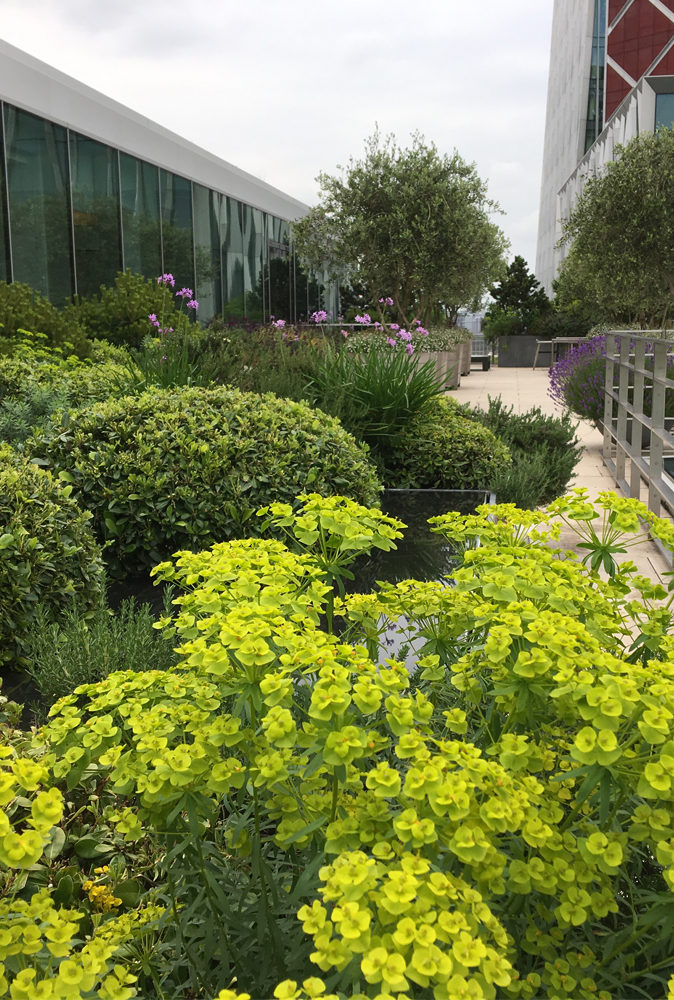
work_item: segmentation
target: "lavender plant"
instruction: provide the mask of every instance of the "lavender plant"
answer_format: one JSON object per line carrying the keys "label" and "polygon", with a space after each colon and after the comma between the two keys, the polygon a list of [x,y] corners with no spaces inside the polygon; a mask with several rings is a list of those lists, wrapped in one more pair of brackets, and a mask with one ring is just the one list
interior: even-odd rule
{"label": "lavender plant", "polygon": [[596,424],[601,422],[604,412],[604,390],[606,359],[606,335],[600,335],[588,339],[573,347],[562,357],[551,366],[549,373],[549,394],[551,398],[580,417]]}

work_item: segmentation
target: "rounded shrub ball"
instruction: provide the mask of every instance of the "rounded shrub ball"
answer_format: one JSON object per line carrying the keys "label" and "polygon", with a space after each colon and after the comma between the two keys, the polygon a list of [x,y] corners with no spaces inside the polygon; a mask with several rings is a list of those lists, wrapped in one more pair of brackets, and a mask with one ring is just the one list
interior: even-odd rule
{"label": "rounded shrub ball", "polygon": [[445,397],[440,397],[430,403],[402,432],[388,455],[384,479],[387,487],[398,488],[489,489],[499,474],[511,465],[510,451],[491,431],[462,415],[452,400]]}
{"label": "rounded shrub ball", "polygon": [[7,445],[0,448],[0,664],[20,664],[23,640],[32,626],[38,606],[50,617],[76,602],[83,613],[100,605],[104,595],[104,570],[100,548],[93,535],[90,514],[82,510],[73,498],[71,487],[53,478],[51,474],[24,460]]}
{"label": "rounded shrub ball", "polygon": [[54,470],[67,474],[81,505],[93,513],[95,529],[106,544],[105,553],[111,576],[119,578],[126,573],[142,573],[180,548],[200,550],[216,542],[259,533],[261,522],[255,511],[275,499],[293,503],[298,494],[308,490],[326,495],[342,494],[369,506],[377,501],[381,488],[364,447],[357,444],[337,420],[302,403],[220,387],[210,388],[151,389],[137,396],[105,401],[70,413],[66,424],[51,423],[26,445],[34,455],[50,463]]}

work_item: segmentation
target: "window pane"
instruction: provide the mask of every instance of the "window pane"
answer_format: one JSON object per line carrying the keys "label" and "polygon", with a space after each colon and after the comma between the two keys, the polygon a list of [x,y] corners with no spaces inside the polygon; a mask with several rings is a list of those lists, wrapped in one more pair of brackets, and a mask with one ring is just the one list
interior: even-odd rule
{"label": "window pane", "polygon": [[264,318],[264,314],[267,297],[263,264],[263,251],[264,221],[262,211],[243,204],[244,287],[246,315],[248,319],[260,321]]}
{"label": "window pane", "polygon": [[223,316],[240,320],[245,315],[242,211],[243,207],[238,201],[228,196],[223,196],[221,211],[221,227],[224,234],[223,249]]}
{"label": "window pane", "polygon": [[269,219],[268,262],[270,291],[269,309],[271,314],[278,318],[283,318],[290,321],[295,318],[292,306],[291,287],[292,261],[289,250],[290,237],[289,224],[270,215]]}
{"label": "window pane", "polygon": [[120,155],[124,267],[151,279],[162,274],[161,233],[159,206],[159,168],[123,153]]}
{"label": "window pane", "polygon": [[67,133],[64,128],[5,104],[5,126],[10,219],[14,280],[31,285],[58,305],[73,294],[73,278],[68,173]]}
{"label": "window pane", "polygon": [[661,127],[670,128],[674,125],[674,93],[657,93],[656,98],[655,127],[656,130]]}
{"label": "window pane", "polygon": [[218,193],[196,184],[193,184],[196,277],[196,293],[199,303],[198,314],[203,323],[222,311],[220,247],[220,201],[221,197]]}
{"label": "window pane", "polygon": [[0,114],[0,280],[9,282],[11,278],[11,274],[9,263],[8,222],[7,216],[6,193],[6,187],[4,169],[4,157],[3,152],[4,146],[2,120],[2,116]]}
{"label": "window pane", "polygon": [[192,186],[190,180],[160,169],[163,263],[164,271],[173,274],[176,284],[176,290],[186,286],[194,290],[194,258],[192,216]]}
{"label": "window pane", "polygon": [[70,162],[77,294],[88,296],[96,293],[102,284],[113,285],[116,274],[122,269],[118,161],[117,152],[108,146],[77,134],[70,132]]}

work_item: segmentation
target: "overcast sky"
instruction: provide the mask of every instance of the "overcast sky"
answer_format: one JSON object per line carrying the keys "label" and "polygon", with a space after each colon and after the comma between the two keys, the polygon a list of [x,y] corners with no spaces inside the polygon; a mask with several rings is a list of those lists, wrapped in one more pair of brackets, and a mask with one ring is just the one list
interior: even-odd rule
{"label": "overcast sky", "polygon": [[511,256],[521,254],[534,268],[553,0],[283,0],[73,0],[0,0],[0,37],[310,205],[318,199],[317,175],[361,156],[365,141],[377,124],[383,133],[393,133],[404,146],[416,129],[442,153],[457,150],[488,183],[489,194],[506,213],[497,219],[511,243]]}

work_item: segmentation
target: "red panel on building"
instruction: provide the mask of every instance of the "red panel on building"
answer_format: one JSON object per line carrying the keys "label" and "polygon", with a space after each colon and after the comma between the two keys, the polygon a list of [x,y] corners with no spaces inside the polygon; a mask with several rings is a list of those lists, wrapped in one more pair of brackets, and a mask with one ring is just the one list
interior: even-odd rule
{"label": "red panel on building", "polygon": [[609,0],[608,17],[608,23],[610,24],[625,4],[625,0]]}
{"label": "red panel on building", "polygon": [[[637,82],[674,35],[674,24],[648,0],[636,0],[608,35],[607,48],[608,55],[617,63]],[[610,112],[607,105],[607,117]]]}
{"label": "red panel on building", "polygon": [[668,51],[668,52],[652,71],[652,76],[665,75],[674,75],[674,47]]}
{"label": "red panel on building", "polygon": [[618,106],[631,90],[630,85],[611,68],[613,67],[607,65],[606,71],[605,112],[605,122],[609,119]]}

